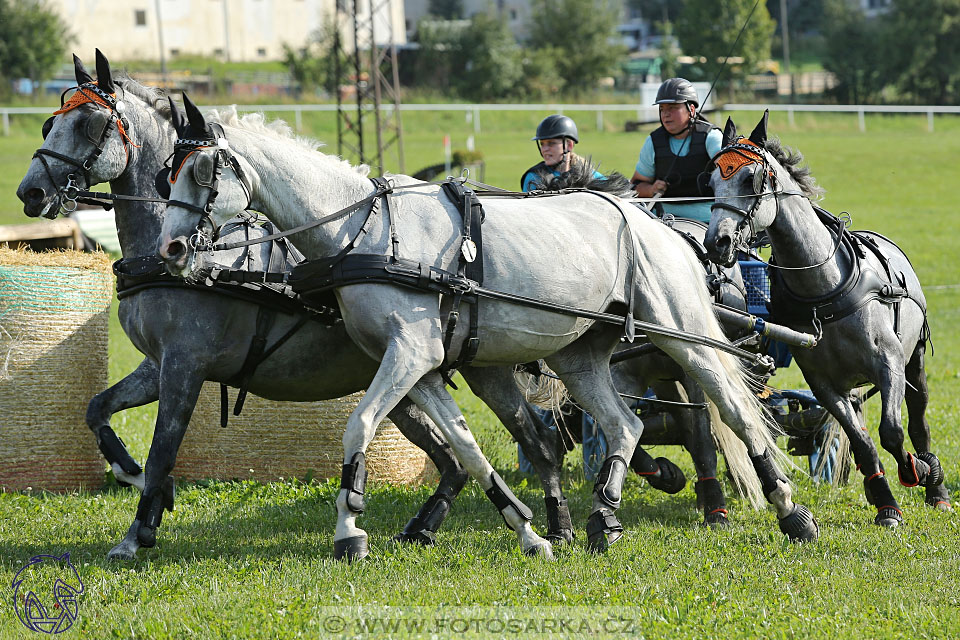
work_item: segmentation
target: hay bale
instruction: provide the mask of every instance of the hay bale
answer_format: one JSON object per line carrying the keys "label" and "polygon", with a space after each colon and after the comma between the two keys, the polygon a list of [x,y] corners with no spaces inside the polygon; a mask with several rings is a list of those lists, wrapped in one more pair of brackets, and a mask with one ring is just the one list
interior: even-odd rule
{"label": "hay bale", "polygon": [[107,254],[70,251],[37,253],[0,248],[0,461],[0,485],[8,490],[39,489],[62,491],[98,487],[103,483],[104,462],[83,419],[90,398],[108,386],[108,315],[113,292],[113,279]]}
{"label": "hay bale", "polygon": [[[363,395],[359,393],[339,399],[308,403],[276,402],[248,394],[241,416],[232,416],[236,390],[231,389],[229,425],[226,429],[220,427],[220,393],[218,384],[206,382],[177,458],[174,474],[178,479],[252,479],[264,482],[293,477],[302,478],[309,474],[318,479],[339,478],[343,459],[342,438],[346,420]],[[367,450],[367,465],[371,480],[403,484],[416,484],[432,480],[436,473],[432,464],[424,453],[404,438],[395,425],[385,419]]]}

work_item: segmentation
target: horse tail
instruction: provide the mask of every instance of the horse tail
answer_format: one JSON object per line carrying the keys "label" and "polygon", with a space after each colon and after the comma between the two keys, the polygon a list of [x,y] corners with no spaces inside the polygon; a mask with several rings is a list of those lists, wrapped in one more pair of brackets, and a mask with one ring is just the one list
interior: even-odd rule
{"label": "horse tail", "polygon": [[754,509],[761,509],[766,503],[760,482],[755,472],[745,445],[722,419],[714,403],[708,400],[707,404],[711,427],[711,432],[719,449],[723,454],[735,488],[738,494],[747,499]]}
{"label": "horse tail", "polygon": [[[758,394],[763,391],[764,386],[756,377],[751,375],[739,358],[726,351],[713,350],[720,365],[719,382],[734,392],[729,395],[731,402],[739,404],[740,414],[744,420],[745,433],[753,432],[758,439],[757,446],[764,447],[773,455],[776,462],[782,469],[797,469],[796,464],[776,445],[776,437],[784,434],[781,429],[761,404]],[[705,335],[716,340],[729,343],[714,310],[712,299],[707,288],[701,264],[689,245],[673,233],[672,243],[682,256],[688,269],[689,277],[698,283],[695,287],[699,300],[698,307],[707,311],[703,315]],[[703,390],[709,396],[710,390]]]}
{"label": "horse tail", "polygon": [[559,414],[562,406],[569,402],[570,397],[565,386],[543,361],[539,362],[543,375],[536,376],[524,370],[515,371],[514,376],[519,388],[527,401],[541,408],[553,411],[555,414]]}

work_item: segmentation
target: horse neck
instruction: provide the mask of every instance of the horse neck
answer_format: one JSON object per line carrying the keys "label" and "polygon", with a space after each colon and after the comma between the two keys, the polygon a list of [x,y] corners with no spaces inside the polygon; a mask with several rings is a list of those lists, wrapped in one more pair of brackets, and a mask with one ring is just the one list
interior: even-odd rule
{"label": "horse neck", "polygon": [[[795,196],[780,198],[779,210],[774,223],[767,228],[776,264],[783,267],[806,267],[819,264],[814,268],[780,271],[790,289],[813,297],[831,292],[841,284],[844,274],[843,254],[839,251],[834,252],[837,240],[819,219],[808,199]],[[791,181],[785,191],[800,191]]]}
{"label": "horse neck", "polygon": [[[154,178],[173,149],[174,132],[171,123],[158,112],[138,99],[128,97],[127,102],[137,106],[128,110],[127,117],[131,123],[132,139],[140,148],[129,148],[130,156],[125,170],[121,175],[110,181],[111,191],[117,194],[136,196],[155,196]],[[163,203],[119,200],[115,202],[115,218],[121,250],[124,257],[134,257],[156,254],[164,207]]]}
{"label": "horse neck", "polygon": [[[264,212],[280,229],[290,229],[353,204],[370,195],[374,190],[370,180],[337,158],[306,149],[294,142],[234,129],[228,135],[232,148],[249,162],[258,176],[251,203],[253,209]],[[363,216],[354,213],[294,236],[294,243],[307,255],[313,257],[328,255],[346,245],[363,224]]]}

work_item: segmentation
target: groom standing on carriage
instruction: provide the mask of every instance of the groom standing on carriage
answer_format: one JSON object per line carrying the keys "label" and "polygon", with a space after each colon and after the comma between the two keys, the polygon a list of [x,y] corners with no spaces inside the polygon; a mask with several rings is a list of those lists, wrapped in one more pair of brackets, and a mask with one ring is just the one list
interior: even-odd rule
{"label": "groom standing on carriage", "polygon": [[[699,98],[693,84],[682,78],[670,78],[661,84],[654,104],[658,106],[661,125],[648,136],[641,150],[632,180],[637,196],[644,199],[663,197],[699,197],[704,195],[700,188],[700,179],[710,159],[719,152],[722,146],[722,135],[719,129],[698,114]],[[676,217],[692,219],[706,223],[710,221],[710,201],[686,203],[656,203],[655,208],[659,215],[672,214]]]}

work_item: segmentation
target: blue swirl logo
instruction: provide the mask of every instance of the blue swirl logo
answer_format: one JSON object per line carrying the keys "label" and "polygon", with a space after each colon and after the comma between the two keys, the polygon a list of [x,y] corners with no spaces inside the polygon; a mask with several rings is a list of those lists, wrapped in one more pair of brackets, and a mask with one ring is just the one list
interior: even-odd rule
{"label": "blue swirl logo", "polygon": [[71,627],[78,617],[80,598],[84,591],[83,583],[67,552],[61,556],[41,555],[31,558],[29,562],[17,572],[11,585],[14,591],[14,605],[18,618],[24,626],[32,631],[50,634],[62,633]]}

